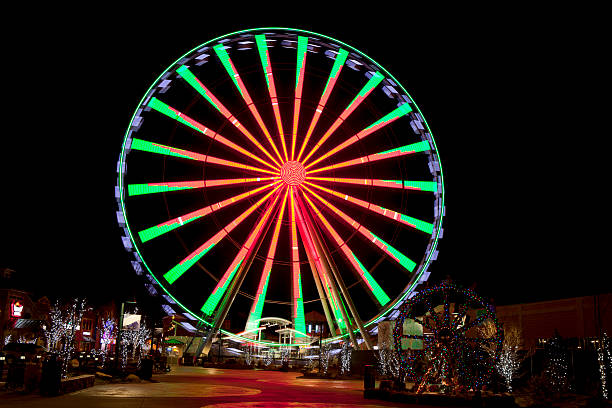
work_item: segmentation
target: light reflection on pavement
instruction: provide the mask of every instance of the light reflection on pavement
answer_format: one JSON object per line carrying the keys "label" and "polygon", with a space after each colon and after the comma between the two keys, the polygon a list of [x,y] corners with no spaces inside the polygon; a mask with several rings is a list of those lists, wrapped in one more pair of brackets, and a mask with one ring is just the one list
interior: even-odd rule
{"label": "light reflection on pavement", "polygon": [[221,385],[190,383],[141,383],[137,384],[103,384],[77,392],[82,396],[99,397],[146,397],[150,398],[159,397],[214,397],[247,396],[259,394],[261,390],[251,388]]}
{"label": "light reflection on pavement", "polygon": [[[294,407],[299,408],[353,408],[357,406],[353,404],[321,403],[286,402],[285,402],[245,402],[241,403],[226,403],[207,405],[201,408],[290,408]],[[389,408],[388,406],[374,405],[359,405],[360,408]]]}
{"label": "light reflection on pavement", "polygon": [[98,380],[94,387],[52,398],[42,397],[37,394],[24,395],[16,393],[0,393],[0,407],[39,408],[104,408],[108,407],[137,408],[293,408],[301,407],[306,408],[377,408],[410,406],[381,400],[364,400],[363,395],[363,380],[329,380],[301,378],[301,373],[260,370],[239,370],[192,367],[173,367],[170,373],[154,376],[154,382],[128,383],[106,383]]}

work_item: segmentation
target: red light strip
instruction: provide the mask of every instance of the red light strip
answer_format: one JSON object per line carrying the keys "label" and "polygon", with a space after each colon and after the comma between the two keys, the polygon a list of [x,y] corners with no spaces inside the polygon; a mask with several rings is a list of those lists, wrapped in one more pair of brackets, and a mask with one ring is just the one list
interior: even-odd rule
{"label": "red light strip", "polygon": [[413,228],[417,229],[416,225],[409,222],[409,218],[400,213],[368,202],[337,191],[320,186],[314,183],[306,182],[306,184],[319,189],[327,193],[371,211],[398,222]]}
{"label": "red light strip", "polygon": [[296,327],[300,316],[299,305],[302,300],[301,280],[300,271],[300,265],[297,236],[295,206],[295,186],[289,186],[290,192],[290,216],[291,222],[290,226],[291,244],[291,252],[292,288],[293,310],[292,314],[294,321],[294,327]]}
{"label": "red light strip", "polygon": [[280,182],[277,181],[229,198],[203,208],[188,213],[141,231],[138,233],[142,241],[145,242],[160,235],[164,234],[185,224],[212,213],[228,206],[236,203],[248,197],[259,193],[266,189],[271,188]]}
{"label": "red light strip", "polygon": [[348,246],[348,245],[340,236],[318,209],[313,202],[309,199],[306,193],[304,196],[310,206],[318,217],[322,224],[326,227],[327,231],[342,251],[346,258],[353,268],[355,272],[359,275],[370,291],[374,292],[372,285],[364,273],[363,269],[356,260],[357,259],[352,250]]}
{"label": "red light strip", "polygon": [[268,130],[250,96],[231,59],[223,47],[215,46],[214,48],[220,57],[222,52],[227,59],[223,62],[228,71],[228,74],[233,77],[234,82],[247,106],[263,132],[268,141],[277,155],[282,164],[283,160]]}
{"label": "red light strip", "polygon": [[368,229],[356,221],[326,200],[314,192],[304,185],[302,187],[324,204],[336,215],[364,236],[367,240],[371,242],[387,255],[411,272],[415,266],[414,262],[375,235]]}
{"label": "red light strip", "polygon": [[304,79],[307,50],[308,37],[298,36],[297,57],[297,66],[296,81],[294,105],[293,125],[292,132],[291,160],[293,160],[295,153],[295,147],[297,136],[297,132],[298,128],[302,94]]}
{"label": "red light strip", "polygon": [[[313,180],[334,183],[342,183],[359,185],[391,188],[400,189],[404,188],[401,180],[398,181],[394,180],[368,179],[339,178],[313,177],[306,177],[307,180]],[[419,190],[418,188],[410,188],[406,187],[406,189]]]}
{"label": "red light strip", "polygon": [[246,165],[239,163],[210,156],[157,143],[150,142],[134,138],[131,147],[131,149],[145,151],[152,153],[183,158],[235,168],[271,174],[277,176],[278,172],[268,170]]}
{"label": "red light strip", "polygon": [[147,183],[146,185],[150,187],[187,188],[207,188],[249,183],[268,181],[277,179],[280,177],[275,177],[250,178],[232,179],[223,179],[201,180],[193,181],[171,182]]}
{"label": "red light strip", "polygon": [[419,143],[415,143],[413,148],[409,145],[396,149],[364,156],[354,159],[320,168],[307,171],[307,175],[315,173],[337,169],[350,166],[359,165],[365,163],[413,154],[423,150],[419,147]]}
{"label": "red light strip", "polygon": [[264,35],[257,35],[256,38],[258,47],[262,55],[262,64],[266,78],[266,80],[273,110],[285,158],[285,161],[288,161],[288,157],[287,150],[281,118],[273,73],[266,40]]}
{"label": "red light strip", "polygon": [[[305,208],[301,202],[299,196],[296,196],[296,201],[298,204],[297,218],[298,222],[297,224],[300,231],[300,235],[302,236],[302,241],[306,250],[315,263],[315,269],[323,285],[327,298],[332,300],[332,305],[337,306],[341,305],[341,304],[331,288],[330,277],[326,274],[326,270],[322,262],[321,257],[312,240],[304,219],[303,220],[302,212]],[[341,314],[336,306],[332,308],[336,322],[342,322],[343,320]]]}
{"label": "red light strip", "polygon": [[353,100],[345,109],[316,144],[304,159],[302,163],[306,163],[308,160],[334,132],[350,115],[367,97],[384,78],[384,76],[377,71],[370,79],[363,88]]}
{"label": "red light strip", "polygon": [[156,98],[152,98],[149,104],[150,107],[185,125],[218,142],[227,146],[250,158],[260,162],[273,169],[278,170],[278,166],[273,165],[241,147],[197,121],[180,111],[162,102]]}
{"label": "red light strip", "polygon": [[198,78],[185,66],[183,66],[176,71],[213,105],[224,117],[266,155],[275,165],[280,167],[280,164],[276,160],[238,120]]}
{"label": "red light strip", "polygon": [[346,60],[348,52],[342,49],[340,49],[337,55],[325,88],[319,102],[312,119],[296,160],[299,161],[319,119],[335,85]]}
{"label": "red light strip", "polygon": [[[256,226],[251,231],[246,241],[242,246],[230,265],[211,293],[211,298],[215,296],[218,302],[223,294],[227,289],[228,284],[228,280],[235,278],[235,271],[241,262],[242,263],[256,240],[260,238],[264,224],[265,224],[272,210],[278,201],[279,195],[277,195],[274,200],[273,203],[269,204]],[[223,293],[219,292],[223,288]],[[231,228],[235,228],[234,224]]]}
{"label": "red light strip", "polygon": [[317,163],[360,140],[368,136],[378,130],[392,123],[396,120],[406,115],[412,111],[412,109],[408,103],[404,103],[391,112],[362,130],[358,133],[339,145],[332,149],[309,164],[304,166],[307,169]]}
{"label": "red light strip", "polygon": [[246,328],[246,330],[254,329],[253,322],[261,318],[261,312],[263,308],[263,303],[266,297],[267,285],[273,264],[278,243],[278,239],[286,205],[288,198],[288,189],[286,187],[284,197],[281,203],[281,207],[276,222],[266,260],[260,279],[256,295],[251,308]]}
{"label": "red light strip", "polygon": [[164,278],[171,284],[177,280],[184,273],[215,246],[219,242],[226,236],[276,191],[281,187],[277,187],[270,192],[233,221],[226,225],[226,227],[219,231],[212,237],[190,254],[164,275]]}

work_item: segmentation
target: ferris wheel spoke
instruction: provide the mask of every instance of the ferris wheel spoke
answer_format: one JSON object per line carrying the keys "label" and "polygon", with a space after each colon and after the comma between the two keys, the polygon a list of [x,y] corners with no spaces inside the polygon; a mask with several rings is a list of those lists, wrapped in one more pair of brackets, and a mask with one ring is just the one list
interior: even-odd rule
{"label": "ferris wheel spoke", "polygon": [[[374,72],[368,81],[355,97],[315,145],[303,160],[305,164],[311,156],[326,142],[333,133],[351,114],[367,97],[384,78],[384,76],[379,72]],[[314,162],[311,165],[321,160],[323,159],[318,159]],[[364,129],[358,136],[365,132]],[[309,165],[305,167],[311,167]]]}
{"label": "ferris wheel spoke", "polygon": [[484,313],[476,318],[476,319],[463,326],[462,331],[465,332],[469,331],[470,329],[475,327],[481,324],[485,321],[491,317],[486,313]]}
{"label": "ferris wheel spoke", "polygon": [[236,203],[250,196],[260,193],[269,188],[275,186],[279,182],[275,182],[266,185],[226,199],[216,203],[182,215],[157,225],[145,229],[138,232],[138,236],[143,243],[159,236],[167,233],[186,224],[196,220],[221,209]]}
{"label": "ferris wheel spoke", "polygon": [[264,227],[273,209],[278,201],[280,195],[278,193],[272,203],[268,205],[264,213],[251,231],[247,239],[232,262],[223,275],[202,307],[201,311],[208,316],[212,316],[221,299],[227,290],[230,284],[235,277],[238,270],[249,252],[254,246],[257,240],[261,239]]}
{"label": "ferris wheel spoke", "polygon": [[220,44],[213,47],[217,55],[240,94],[270,144],[277,156],[282,164],[283,160],[272,138],[246,88],[241,78],[233,64],[226,50],[224,45]]}
{"label": "ferris wheel spoke", "polygon": [[423,335],[412,335],[402,334],[401,337],[404,338],[412,339],[423,340],[425,339],[425,336]]}
{"label": "ferris wheel spoke", "polygon": [[256,323],[261,317],[266,296],[270,274],[272,268],[277,247],[280,230],[288,197],[288,188],[286,188],[284,195],[275,225],[272,237],[263,270],[260,279],[257,291],[246,324],[245,331],[253,330],[256,329]]}
{"label": "ferris wheel spoke", "polygon": [[288,157],[286,144],[279,107],[272,67],[269,55],[265,34],[258,35],[255,35],[256,42],[262,65],[271,102],[283,150],[285,161],[288,161]]}
{"label": "ferris wheel spoke", "polygon": [[272,171],[235,162],[186,150],[160,144],[134,138],[131,144],[131,149],[134,150],[144,151],[167,156],[193,160],[201,162],[239,169],[271,174],[277,176],[278,172]]}
{"label": "ferris wheel spoke", "polygon": [[301,333],[305,333],[305,321],[303,301],[301,276],[300,271],[300,265],[297,234],[296,221],[295,192],[293,186],[289,186],[290,210],[290,218],[291,222],[290,227],[290,234],[291,238],[290,242],[291,248],[291,260],[292,282],[292,316],[294,323],[294,329]]}
{"label": "ferris wheel spoke", "polygon": [[314,114],[304,139],[296,160],[299,161],[319,119],[323,111],[345,63],[349,52],[340,48],[337,53],[332,69]]}
{"label": "ferris wheel spoke", "polygon": [[396,189],[402,189],[414,191],[424,191],[433,192],[437,191],[437,183],[434,181],[419,181],[370,179],[338,178],[306,176],[306,180],[316,181],[320,181],[328,183],[332,183],[349,184],[361,186],[368,186],[389,188]]}
{"label": "ferris wheel spoke", "polygon": [[320,168],[309,170],[306,171],[307,176],[311,174],[338,169],[351,166],[360,165],[366,163],[409,155],[430,150],[431,148],[428,141],[419,142],[392,149],[385,151],[369,155],[327,166]]}
{"label": "ferris wheel spoke", "polygon": [[328,234],[335,242],[337,247],[341,249],[346,259],[361,279],[366,286],[374,296],[380,306],[384,306],[390,301],[389,297],[359,260],[354,253],[349,247],[347,243],[343,240],[307,195],[303,195],[310,207],[324,226]]}
{"label": "ferris wheel spoke", "polygon": [[271,168],[278,171],[279,167],[269,163],[245,149],[230,141],[221,135],[213,131],[204,125],[193,119],[183,113],[154,97],[149,102],[148,106],[157,111],[193,129],[215,141],[220,143],[242,154]]}
{"label": "ferris wheel spoke", "polygon": [[380,119],[353,136],[344,142],[333,148],[309,164],[304,166],[306,169],[344,149],[358,141],[365,138],[376,131],[395,121],[396,120],[412,111],[412,109],[408,103],[404,103],[394,110]]}
{"label": "ferris wheel spoke", "polygon": [[235,117],[202,82],[199,81],[186,65],[182,65],[176,72],[186,81],[199,93],[236,128],[250,141],[264,153],[276,166],[280,167],[280,165],[272,155],[261,144]]}
{"label": "ferris wheel spoke", "polygon": [[278,177],[259,177],[257,178],[223,179],[203,180],[172,182],[146,183],[138,184],[128,184],[128,195],[131,196],[169,192],[192,189],[207,188],[229,186],[234,186],[238,184],[243,184],[269,181],[278,179]]}
{"label": "ferris wheel spoke", "polygon": [[[334,317],[334,319],[342,333],[347,332],[350,326],[348,315],[345,310],[340,298],[340,294],[337,289],[333,278],[331,269],[325,263],[326,257],[322,248],[315,243],[316,238],[314,237],[312,225],[307,225],[305,219],[305,213],[301,204],[299,196],[296,196],[295,202],[297,203],[296,214],[297,225],[302,238],[302,242],[307,254],[310,263],[314,266],[313,273],[316,273],[322,284],[325,294],[325,298],[330,304]],[[330,330],[332,326],[330,323]]]}
{"label": "ferris wheel spoke", "polygon": [[410,272],[413,272],[416,266],[416,263],[392,246],[374,234],[364,226],[360,224],[323,198],[304,185],[302,187],[324,204],[327,208],[338,216],[346,223],[364,236],[369,241],[404,268]]}
{"label": "ferris wheel spoke", "polygon": [[469,342],[480,344],[484,344],[493,343],[499,341],[495,338],[480,338],[464,337],[463,340]]}
{"label": "ferris wheel spoke", "polygon": [[467,303],[461,303],[458,308],[455,309],[455,317],[453,320],[453,326],[458,328],[461,323],[462,325],[463,321],[463,320],[466,315],[468,306]]}
{"label": "ferris wheel spoke", "polygon": [[192,266],[197,262],[219,242],[224,238],[237,226],[275,193],[280,187],[276,187],[248,209],[218,232],[179,263],[163,275],[167,282],[172,284]]}
{"label": "ferris wheel spoke", "polygon": [[292,135],[291,154],[291,160],[293,160],[295,153],[295,145],[297,137],[302,94],[305,72],[306,58],[308,47],[308,37],[298,36],[296,69],[296,80],[294,102]]}
{"label": "ferris wheel spoke", "polygon": [[368,202],[337,191],[320,186],[317,184],[309,182],[304,182],[307,184],[323,191],[329,194],[383,216],[410,227],[429,234],[433,234],[433,224],[406,215]]}

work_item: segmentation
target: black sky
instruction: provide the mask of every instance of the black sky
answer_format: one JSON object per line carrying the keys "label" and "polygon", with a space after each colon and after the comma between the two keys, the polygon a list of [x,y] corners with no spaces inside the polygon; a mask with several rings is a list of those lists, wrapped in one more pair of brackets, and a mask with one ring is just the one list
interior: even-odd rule
{"label": "black sky", "polygon": [[603,271],[596,262],[603,243],[597,236],[597,226],[603,224],[600,191],[606,187],[598,160],[598,129],[590,128],[597,111],[585,112],[597,94],[598,38],[580,18],[559,18],[547,12],[538,13],[509,10],[454,10],[442,20],[437,12],[400,12],[382,7],[375,16],[313,13],[299,17],[253,14],[186,13],[173,9],[145,16],[107,12],[71,18],[64,14],[32,17],[20,14],[20,27],[5,36],[3,89],[11,103],[3,115],[5,126],[1,144],[2,176],[0,266],[17,270],[31,290],[40,295],[84,295],[96,299],[144,297],[144,291],[123,250],[115,216],[116,164],[127,125],[142,96],[161,72],[181,55],[207,40],[240,29],[270,26],[284,26],[310,30],[337,38],[368,54],[400,80],[422,110],[436,139],[446,182],[446,214],[438,261],[431,267],[433,281],[448,275],[467,285],[477,282],[479,292],[503,304],[601,293],[611,290],[600,282]]}

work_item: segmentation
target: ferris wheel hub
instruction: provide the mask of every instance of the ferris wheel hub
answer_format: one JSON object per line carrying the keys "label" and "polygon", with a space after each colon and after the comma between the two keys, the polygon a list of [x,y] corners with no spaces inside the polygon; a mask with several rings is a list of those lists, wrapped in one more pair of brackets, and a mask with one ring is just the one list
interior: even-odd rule
{"label": "ferris wheel hub", "polygon": [[301,184],[304,182],[306,173],[303,164],[298,161],[288,161],[281,166],[280,176],[284,183],[290,186],[296,186]]}

